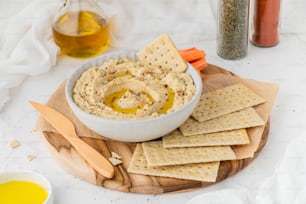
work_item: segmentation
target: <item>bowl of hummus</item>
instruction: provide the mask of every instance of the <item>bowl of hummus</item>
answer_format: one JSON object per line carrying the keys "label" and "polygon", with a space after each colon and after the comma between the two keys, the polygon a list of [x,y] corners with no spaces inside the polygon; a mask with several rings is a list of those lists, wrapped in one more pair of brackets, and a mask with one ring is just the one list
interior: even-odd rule
{"label": "bowl of hummus", "polygon": [[180,126],[191,114],[198,102],[202,91],[202,82],[201,78],[197,72],[191,65],[186,62],[188,66],[186,72],[180,72],[166,71],[158,66],[151,66],[145,65],[138,61],[134,51],[116,51],[91,60],[73,72],[68,78],[65,89],[66,98],[70,107],[79,120],[89,128],[102,136],[115,140],[127,142],[138,142],[151,140],[162,136],[172,131]]}

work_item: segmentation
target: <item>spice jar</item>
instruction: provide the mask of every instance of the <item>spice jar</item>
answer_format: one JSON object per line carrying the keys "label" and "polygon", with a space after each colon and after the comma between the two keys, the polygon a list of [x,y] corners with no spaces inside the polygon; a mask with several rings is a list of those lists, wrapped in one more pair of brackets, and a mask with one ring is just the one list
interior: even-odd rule
{"label": "spice jar", "polygon": [[251,41],[254,45],[264,47],[269,47],[277,45],[279,42],[279,26],[280,22],[279,20],[280,16],[280,12],[281,0],[254,0],[254,11],[252,27],[252,36]]}
{"label": "spice jar", "polygon": [[248,41],[249,2],[249,0],[218,0],[218,12],[217,19],[218,23],[217,30],[217,52],[220,57],[227,59],[239,59],[244,57],[247,55]]}
{"label": "spice jar", "polygon": [[67,55],[73,57],[82,58],[91,57],[99,54],[103,52],[109,46],[110,42],[110,28],[108,20],[104,12],[94,0],[66,0],[63,6],[54,18],[54,21],[52,26],[54,41],[60,48],[62,55]]}

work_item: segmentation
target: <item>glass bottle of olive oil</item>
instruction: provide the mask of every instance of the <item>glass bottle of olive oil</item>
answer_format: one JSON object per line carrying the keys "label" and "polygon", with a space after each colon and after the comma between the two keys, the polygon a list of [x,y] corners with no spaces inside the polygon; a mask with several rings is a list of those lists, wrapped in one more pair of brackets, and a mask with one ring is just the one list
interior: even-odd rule
{"label": "glass bottle of olive oil", "polygon": [[52,28],[53,32],[54,41],[60,48],[62,55],[67,55],[73,57],[79,58],[83,58],[95,56],[101,53],[106,50],[110,43],[110,26],[107,18],[104,13],[99,6],[94,0],[66,0],[64,7],[60,11],[55,17]]}

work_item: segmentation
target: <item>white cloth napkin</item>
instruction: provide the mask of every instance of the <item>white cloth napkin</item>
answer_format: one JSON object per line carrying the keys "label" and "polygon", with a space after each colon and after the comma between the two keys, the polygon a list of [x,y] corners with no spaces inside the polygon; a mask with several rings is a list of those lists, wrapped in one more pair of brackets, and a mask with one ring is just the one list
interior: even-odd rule
{"label": "white cloth napkin", "polygon": [[187,204],[224,204],[222,203],[231,204],[295,204],[305,204],[306,202],[306,153],[306,138],[304,134],[302,136],[294,140],[288,145],[283,158],[276,168],[274,173],[271,177],[266,179],[262,185],[257,188],[259,189],[255,197],[251,196],[247,189],[238,188],[232,189],[225,189],[218,191],[211,192],[197,196],[191,199]]}
{"label": "white cloth napkin", "polygon": [[50,27],[55,9],[59,6],[59,2],[48,0],[37,0],[32,2],[18,14],[13,17],[8,19],[2,24],[6,28],[2,30],[0,38],[0,48],[1,46],[0,55],[0,110],[4,107],[5,103],[10,99],[9,90],[20,85],[27,76],[41,74],[47,72],[50,68],[56,64],[56,57],[58,52],[58,48],[53,42],[51,37],[52,33],[51,27]]}

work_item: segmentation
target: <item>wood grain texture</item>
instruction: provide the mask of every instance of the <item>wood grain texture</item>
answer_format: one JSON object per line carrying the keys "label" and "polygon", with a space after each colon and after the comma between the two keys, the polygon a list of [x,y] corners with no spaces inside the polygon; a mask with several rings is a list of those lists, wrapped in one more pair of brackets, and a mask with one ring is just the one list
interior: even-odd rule
{"label": "wood grain texture", "polygon": [[[86,138],[81,138],[87,143],[107,158],[111,156],[111,152],[114,151],[123,157],[123,163],[115,167],[115,176],[111,179],[104,177],[98,173],[86,163],[65,138],[59,134],[48,132],[43,132],[46,144],[55,157],[67,171],[77,177],[93,184],[118,191],[149,194],[158,194],[170,192],[185,191],[208,186],[214,184],[214,183],[187,180],[161,177],[130,174],[127,171],[129,163],[132,157],[133,151],[136,145],[135,143],[126,143],[115,141],[108,141],[100,139]],[[269,135],[270,124],[268,120],[259,145],[254,157],[252,158],[229,161],[221,161],[217,179],[218,182],[236,174],[253,161],[265,145]],[[204,71],[204,76],[211,76],[215,74],[234,75],[224,69],[210,64]]]}

